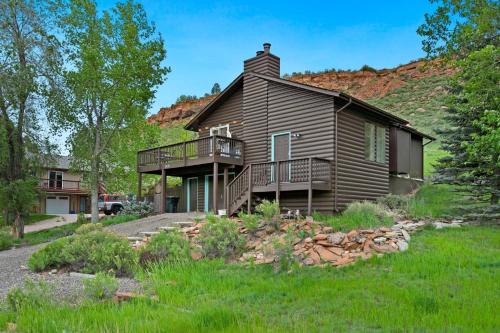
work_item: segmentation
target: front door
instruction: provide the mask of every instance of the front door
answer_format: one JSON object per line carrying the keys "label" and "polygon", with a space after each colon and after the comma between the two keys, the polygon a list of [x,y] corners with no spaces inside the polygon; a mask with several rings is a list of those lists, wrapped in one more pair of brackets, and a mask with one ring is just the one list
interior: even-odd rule
{"label": "front door", "polygon": [[198,179],[199,178],[196,177],[192,178],[188,178],[187,181],[187,211],[190,212],[197,211],[198,207]]}
{"label": "front door", "polygon": [[[213,175],[205,175],[205,202],[204,207],[206,212],[207,212],[213,209]],[[222,173],[218,175],[217,199],[217,203],[218,209],[224,209],[224,178]],[[230,172],[228,175],[228,183],[234,178],[234,172]]]}
{"label": "front door", "polygon": [[[285,161],[291,159],[290,152],[291,152],[290,145],[290,132],[284,133],[272,134],[272,161]],[[290,179],[290,165],[287,161],[283,163],[280,163],[280,181],[284,182],[288,182]]]}

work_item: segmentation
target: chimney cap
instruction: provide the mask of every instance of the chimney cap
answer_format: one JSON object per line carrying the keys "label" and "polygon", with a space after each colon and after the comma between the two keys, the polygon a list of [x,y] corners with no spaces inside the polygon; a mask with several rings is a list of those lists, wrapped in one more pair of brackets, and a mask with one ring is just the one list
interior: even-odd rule
{"label": "chimney cap", "polygon": [[270,52],[271,44],[268,42],[267,42],[263,44],[264,51],[265,53],[269,53]]}
{"label": "chimney cap", "polygon": [[256,56],[258,56],[264,53],[264,51],[257,51],[256,54]]}

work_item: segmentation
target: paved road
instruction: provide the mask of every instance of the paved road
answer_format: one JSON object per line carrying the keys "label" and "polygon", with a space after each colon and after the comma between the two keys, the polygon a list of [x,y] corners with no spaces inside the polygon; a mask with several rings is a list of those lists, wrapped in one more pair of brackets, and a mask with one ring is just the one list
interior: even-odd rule
{"label": "paved road", "polygon": [[[57,217],[45,220],[29,225],[25,226],[25,233],[34,232],[49,229],[67,224],[76,223],[78,214],[58,214]],[[85,214],[85,218],[90,218],[90,214]],[[100,218],[104,216],[104,214],[99,214]]]}

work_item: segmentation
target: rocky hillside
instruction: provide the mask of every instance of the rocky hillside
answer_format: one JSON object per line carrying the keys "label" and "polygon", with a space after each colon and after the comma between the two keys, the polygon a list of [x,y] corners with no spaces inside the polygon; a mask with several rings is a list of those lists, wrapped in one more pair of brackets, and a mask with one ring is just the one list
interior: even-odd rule
{"label": "rocky hillside", "polygon": [[[295,73],[291,75],[285,75],[284,78],[289,80],[329,89],[340,90],[394,113],[410,121],[413,126],[433,135],[433,128],[445,126],[443,116],[446,93],[445,85],[447,78],[455,72],[438,61],[427,62],[423,61],[416,61],[395,68],[378,70],[365,66],[365,70],[353,71],[326,71],[318,73]],[[186,121],[212,100],[216,96],[208,96],[198,99],[174,104],[169,107],[162,108],[159,112],[148,119],[149,123],[158,123],[162,127],[176,126]]]}

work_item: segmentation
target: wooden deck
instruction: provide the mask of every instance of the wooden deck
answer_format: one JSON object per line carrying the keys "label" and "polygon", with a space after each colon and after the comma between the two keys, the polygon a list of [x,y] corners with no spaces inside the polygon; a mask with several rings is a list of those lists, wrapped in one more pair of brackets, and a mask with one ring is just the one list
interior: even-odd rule
{"label": "wooden deck", "polygon": [[137,171],[141,173],[160,173],[164,169],[174,169],[217,163],[221,163],[231,165],[244,165],[244,145],[243,141],[231,138],[220,136],[212,136],[204,138],[161,147],[140,151],[138,152],[137,163]]}

